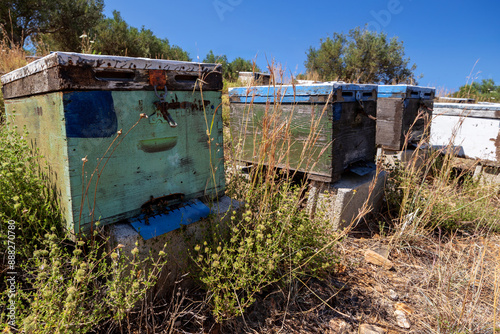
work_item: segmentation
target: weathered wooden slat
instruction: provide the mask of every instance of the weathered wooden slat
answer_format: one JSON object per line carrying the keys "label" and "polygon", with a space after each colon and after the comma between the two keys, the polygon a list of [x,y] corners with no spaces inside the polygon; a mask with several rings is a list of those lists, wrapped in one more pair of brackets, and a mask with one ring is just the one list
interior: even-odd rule
{"label": "weathered wooden slat", "polygon": [[443,149],[452,149],[454,154],[461,157],[473,159],[479,159],[487,162],[500,163],[500,104],[465,104],[435,103],[431,131],[430,143],[434,148]]}
{"label": "weathered wooden slat", "polygon": [[[242,160],[251,163],[265,163],[269,161],[281,161],[277,166],[306,173],[312,179],[327,182],[333,182],[339,179],[341,174],[353,164],[360,161],[373,161],[375,154],[375,130],[376,96],[375,86],[365,85],[324,84],[320,85],[269,87],[238,88],[230,90],[231,104],[231,128],[233,138],[242,142]],[[274,94],[265,97],[266,90]],[[317,122],[317,128],[313,129],[312,124]],[[257,161],[265,157],[266,161]],[[296,103],[298,99],[302,103]]]}
{"label": "weathered wooden slat", "polygon": [[[57,91],[78,90],[153,90],[154,88],[149,82],[149,70],[129,70],[125,71],[105,70],[98,70],[88,67],[75,67],[67,66],[65,67],[53,67],[34,74],[28,77],[23,77],[2,87],[4,98],[9,99],[37,94]],[[180,71],[178,72],[166,72],[167,77],[167,81],[166,85],[168,90],[177,91],[191,91],[195,90],[212,91],[216,91],[222,89],[222,76],[220,72],[199,73]]]}
{"label": "weathered wooden slat", "polygon": [[[432,113],[434,93],[434,88],[421,87],[404,85],[380,85],[378,88],[377,113],[377,121],[376,142],[377,146],[390,150],[399,151],[403,149],[405,145],[414,145],[418,143],[424,135],[424,131],[429,130],[430,122]],[[408,142],[405,141],[408,135]]]}
{"label": "weathered wooden slat", "polygon": [[152,70],[154,69],[166,71],[200,73],[221,72],[221,65],[156,59],[140,58],[116,56],[109,56],[85,54],[66,52],[55,52],[47,56],[37,60],[21,68],[11,72],[1,77],[1,82],[4,85],[24,77],[28,77],[53,67],[63,67],[67,66],[100,69],[131,70]]}
{"label": "weathered wooden slat", "polygon": [[496,119],[500,119],[500,104],[473,104],[451,103],[434,103],[435,110],[434,115],[438,116],[440,115],[453,116],[464,117],[479,118]]}

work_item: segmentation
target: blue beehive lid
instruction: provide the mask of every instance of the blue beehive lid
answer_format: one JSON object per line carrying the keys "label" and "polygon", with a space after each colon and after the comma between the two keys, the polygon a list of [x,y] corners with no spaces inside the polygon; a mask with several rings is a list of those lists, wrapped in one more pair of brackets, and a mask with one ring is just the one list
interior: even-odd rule
{"label": "blue beehive lid", "polygon": [[[267,103],[268,101],[273,104],[276,100],[282,103],[322,103],[326,102],[329,95],[342,96],[342,102],[365,101],[371,101],[376,100],[377,85],[367,84],[350,84],[338,82],[328,82],[319,84],[297,85],[258,86],[229,88],[229,96],[232,103]],[[337,99],[331,99],[332,102],[341,102]],[[318,99],[319,96],[324,98]]]}
{"label": "blue beehive lid", "polygon": [[378,98],[406,98],[428,100],[433,100],[435,93],[435,88],[417,86],[409,85],[378,85]]}

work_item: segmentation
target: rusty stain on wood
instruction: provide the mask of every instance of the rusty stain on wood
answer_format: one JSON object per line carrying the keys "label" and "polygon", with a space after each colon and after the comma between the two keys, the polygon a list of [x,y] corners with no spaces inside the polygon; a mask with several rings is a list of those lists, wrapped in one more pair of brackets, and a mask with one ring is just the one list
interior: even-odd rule
{"label": "rusty stain on wood", "polygon": [[165,84],[168,90],[185,91],[201,90],[206,91],[217,91],[222,89],[222,74],[220,65],[177,62],[162,60],[148,60],[126,57],[112,57],[108,59],[109,66],[105,66],[103,61],[97,56],[57,52],[31,63],[24,67],[1,77],[3,94],[6,99],[56,91],[73,90],[153,90],[154,86],[150,81],[150,69],[161,70],[165,76]]}
{"label": "rusty stain on wood", "polygon": [[[69,230],[76,233],[90,227],[92,215],[104,225],[128,218],[141,212],[141,206],[151,198],[161,198],[170,194],[183,193],[186,200],[203,196],[212,197],[223,194],[225,189],[222,116],[220,107],[222,81],[218,65],[122,58],[98,60],[100,56],[93,56],[58,53],[50,56],[38,63],[3,76],[7,118],[21,130],[25,124],[29,131],[28,140],[48,160],[47,176],[57,193],[59,204]],[[115,138],[117,129],[122,129],[123,134],[136,123],[141,113],[152,115],[158,113],[155,104],[158,100],[149,81],[148,71],[151,67],[165,72],[168,92],[165,97],[169,111],[179,125],[173,129],[165,122],[152,122],[144,118],[127,135],[111,156],[102,156]],[[91,176],[101,158],[109,159],[96,188],[96,177]],[[108,129],[106,135],[80,130],[86,127]],[[206,119],[214,120],[213,130],[207,129]],[[82,160],[85,156],[87,160],[82,176]],[[194,88],[200,84],[204,90],[203,94]]]}

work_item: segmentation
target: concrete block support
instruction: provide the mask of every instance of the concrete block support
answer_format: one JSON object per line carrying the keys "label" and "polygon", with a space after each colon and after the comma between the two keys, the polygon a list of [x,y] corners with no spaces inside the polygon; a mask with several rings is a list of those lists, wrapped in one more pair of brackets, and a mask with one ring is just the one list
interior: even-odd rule
{"label": "concrete block support", "polygon": [[344,175],[340,180],[334,183],[328,183],[313,181],[310,185],[307,210],[311,216],[325,215],[330,222],[332,230],[340,230],[350,225],[358,216],[363,207],[376,211],[380,208],[384,194],[384,189],[386,173],[374,171],[364,176],[360,176],[353,174]]}
{"label": "concrete block support", "polygon": [[[193,246],[204,237],[204,233],[208,230],[211,219],[207,218],[148,240],[144,240],[136,230],[128,223],[120,223],[111,225],[107,227],[110,238],[109,243],[109,248],[112,249],[120,244],[124,246],[121,250],[122,254],[130,254],[130,251],[136,247],[139,249],[139,257],[144,258],[151,254],[156,259],[158,255],[166,243],[165,251],[167,254],[167,264],[161,273],[155,288],[154,293],[161,296],[170,292],[177,282],[181,281],[183,277],[189,271],[188,264],[189,256],[188,249]],[[219,221],[225,221],[229,216],[228,211],[239,209],[240,203],[224,195],[218,202],[210,203],[206,203],[213,211]],[[184,284],[188,284],[189,277]]]}
{"label": "concrete block support", "polygon": [[400,151],[386,150],[388,149],[378,148],[377,151],[377,161],[381,161],[382,164],[393,168],[396,164],[396,162],[400,163],[404,165],[413,164],[413,167],[416,169],[420,168],[425,161],[429,154],[428,150],[424,149],[408,149]]}

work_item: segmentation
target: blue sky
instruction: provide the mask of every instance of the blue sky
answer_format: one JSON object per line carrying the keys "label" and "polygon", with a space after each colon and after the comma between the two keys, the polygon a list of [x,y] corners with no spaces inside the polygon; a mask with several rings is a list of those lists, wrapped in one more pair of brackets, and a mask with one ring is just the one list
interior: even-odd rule
{"label": "blue sky", "polygon": [[404,42],[406,56],[417,65],[416,75],[423,74],[420,84],[449,90],[453,90],[466,83],[470,73],[476,81],[491,78],[500,85],[500,21],[498,17],[500,10],[500,2],[495,0],[456,1],[422,0],[357,0],[349,1],[323,0],[319,1],[243,0],[186,0],[182,1],[154,0],[141,3],[134,0],[105,0],[105,15],[111,16],[113,10],[118,10],[129,25],[151,29],[158,37],[164,38],[188,51],[193,60],[202,60],[211,48],[216,54],[227,54],[229,61],[239,56],[248,59],[256,58],[257,64],[262,68],[266,68],[267,60],[274,59],[284,65],[294,74],[304,72],[306,53],[310,46],[319,47],[320,39],[338,32],[345,32],[368,23],[371,30],[384,31],[389,37],[397,37]]}

